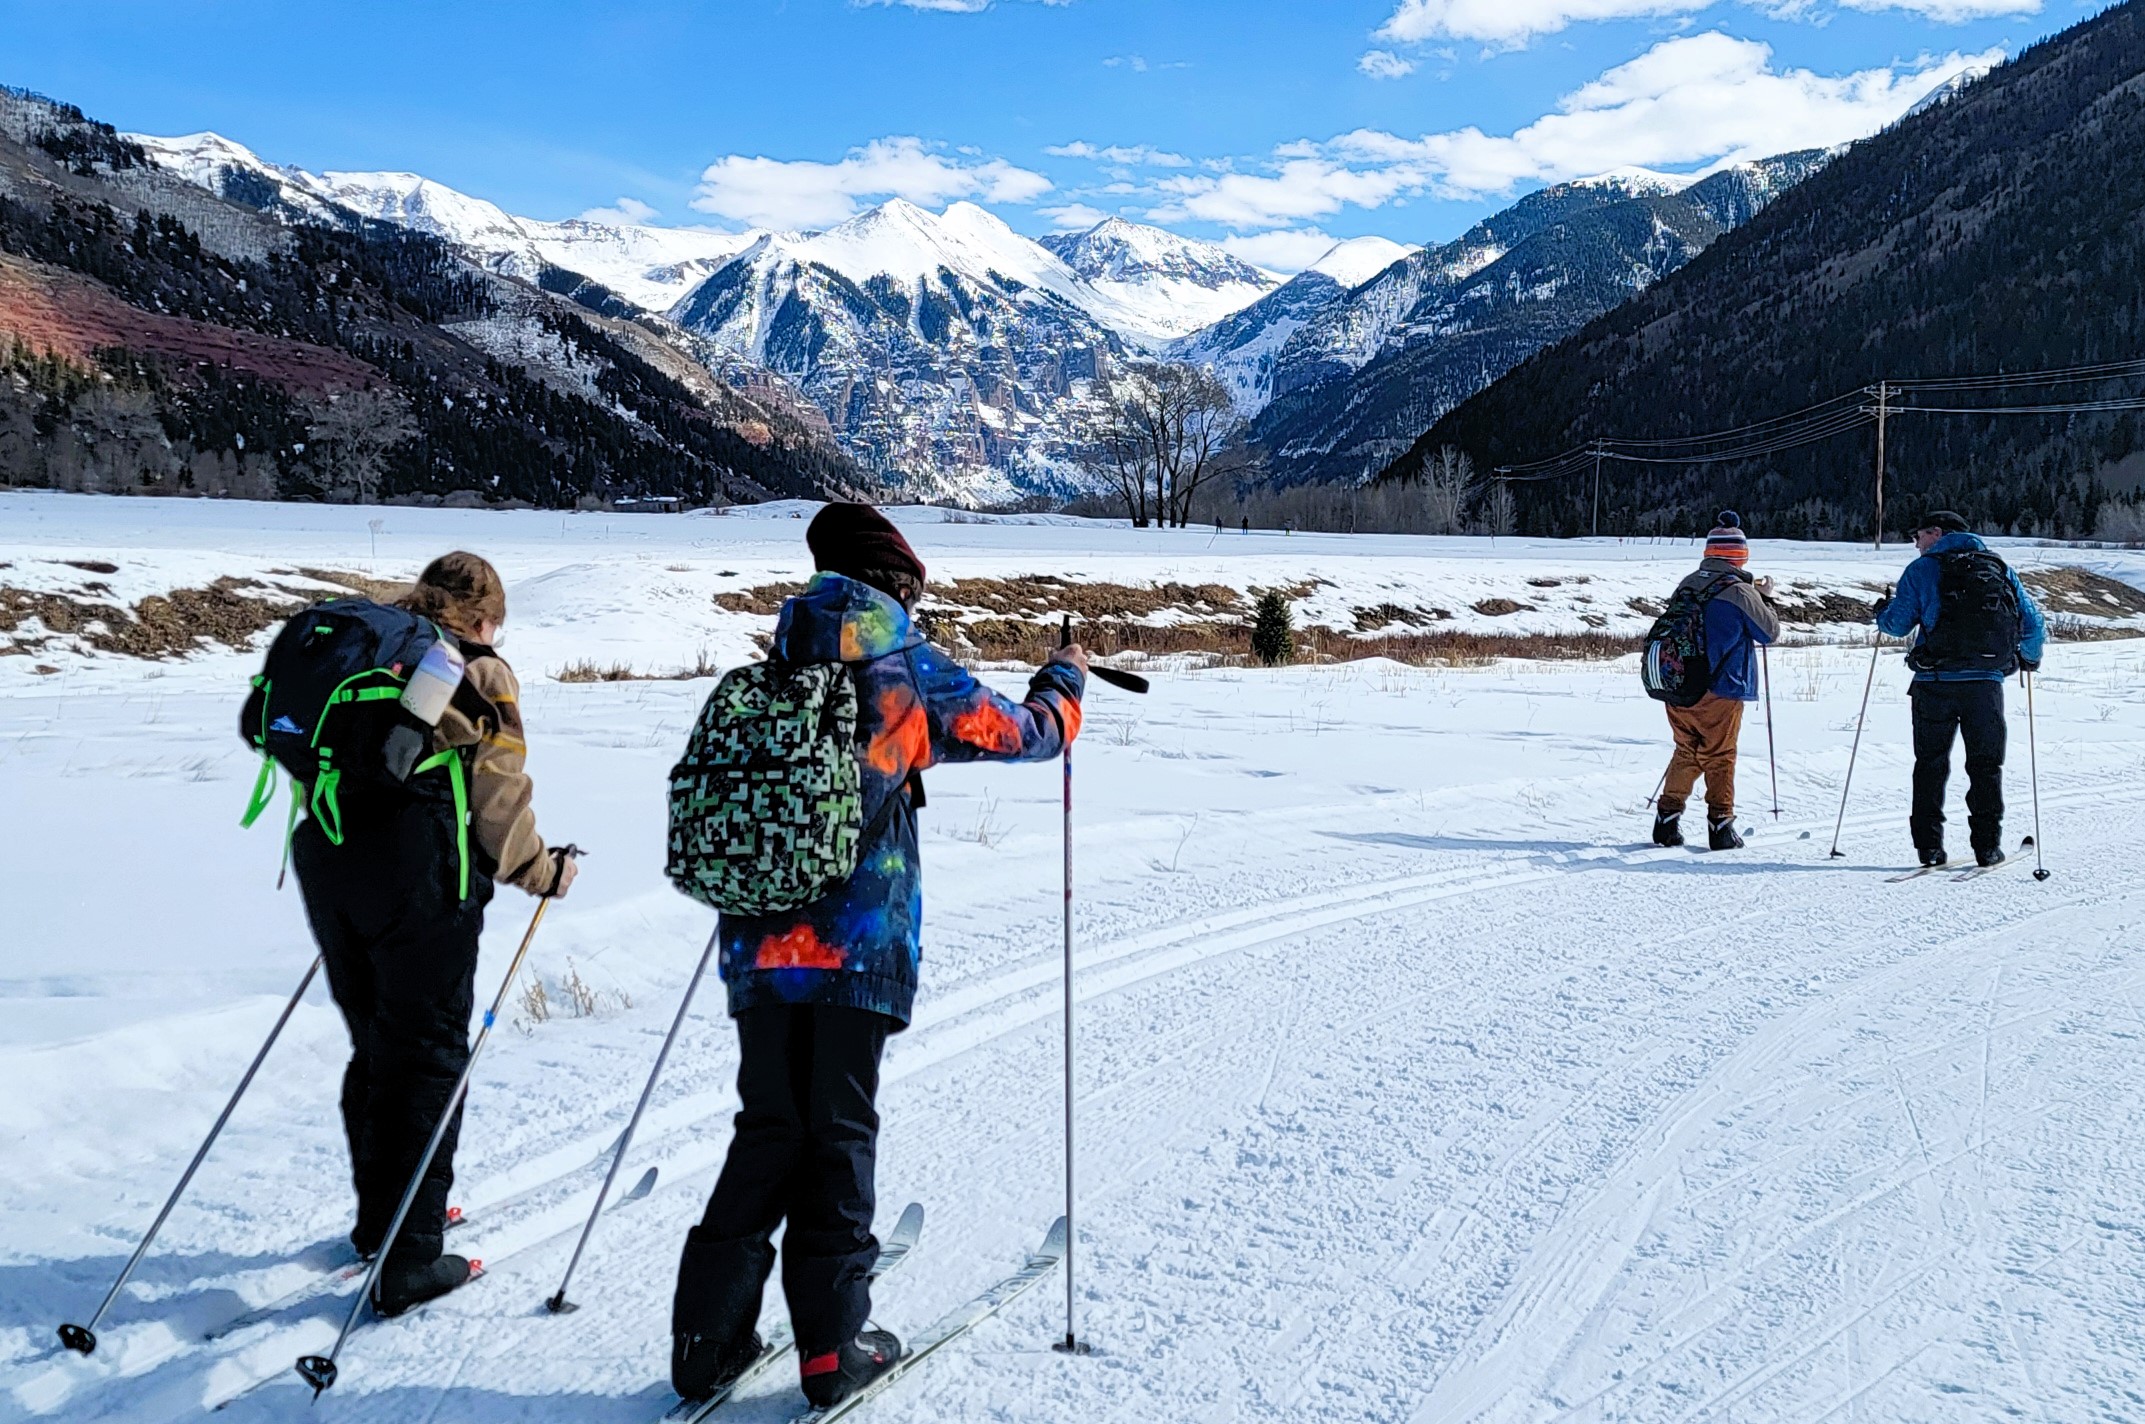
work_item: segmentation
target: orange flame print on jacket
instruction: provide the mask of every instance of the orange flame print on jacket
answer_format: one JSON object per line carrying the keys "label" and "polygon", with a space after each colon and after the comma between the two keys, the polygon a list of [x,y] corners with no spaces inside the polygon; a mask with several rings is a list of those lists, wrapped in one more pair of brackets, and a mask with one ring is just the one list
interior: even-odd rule
{"label": "orange flame print on jacket", "polygon": [[952,718],[952,732],[961,741],[984,750],[1004,754],[1017,754],[1022,746],[1021,729],[1006,712],[993,702],[987,700]]}
{"label": "orange flame print on jacket", "polygon": [[877,707],[882,726],[867,748],[866,757],[873,770],[888,778],[899,778],[932,764],[930,729],[925,711],[908,683],[903,681],[878,693]]}
{"label": "orange flame print on jacket", "polygon": [[771,936],[761,942],[753,967],[760,970],[787,969],[839,970],[845,967],[846,958],[842,951],[823,942],[812,924],[803,923],[778,936]]}

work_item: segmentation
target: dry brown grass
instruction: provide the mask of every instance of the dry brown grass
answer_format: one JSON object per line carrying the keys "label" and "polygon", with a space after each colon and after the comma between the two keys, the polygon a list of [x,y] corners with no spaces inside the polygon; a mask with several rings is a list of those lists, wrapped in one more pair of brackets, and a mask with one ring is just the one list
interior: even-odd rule
{"label": "dry brown grass", "polygon": [[1533,611],[1533,605],[1501,597],[1494,597],[1477,602],[1473,606],[1473,611],[1484,616],[1504,616],[1523,611]]}
{"label": "dry brown grass", "polygon": [[2049,612],[2096,616],[2101,618],[2145,616],[2145,592],[2119,581],[2082,568],[2064,567],[2021,572],[2020,579]]}
{"label": "dry brown grass", "polygon": [[727,612],[772,615],[778,612],[784,600],[803,592],[804,585],[800,583],[774,583],[740,591],[714,594],[714,603]]}
{"label": "dry brown grass", "polygon": [[300,568],[295,571],[301,577],[347,589],[380,603],[395,603],[411,591],[412,583],[399,580],[383,580],[367,575],[346,571]]}
{"label": "dry brown grass", "polygon": [[1439,622],[1450,621],[1454,615],[1447,609],[1432,607],[1413,607],[1385,603],[1374,606],[1352,608],[1351,612],[1357,632],[1368,633],[1397,624],[1415,628],[1427,627]]}
{"label": "dry brown grass", "polygon": [[[0,634],[13,633],[33,618],[51,634],[77,637],[98,651],[152,660],[191,653],[204,640],[236,649],[247,647],[260,632],[282,621],[305,601],[270,589],[266,597],[253,596],[240,590],[267,588],[255,581],[224,578],[205,588],[177,589],[168,595],[146,597],[129,609],[67,595],[0,586]],[[23,654],[43,645],[45,638],[9,638],[5,651]]]}

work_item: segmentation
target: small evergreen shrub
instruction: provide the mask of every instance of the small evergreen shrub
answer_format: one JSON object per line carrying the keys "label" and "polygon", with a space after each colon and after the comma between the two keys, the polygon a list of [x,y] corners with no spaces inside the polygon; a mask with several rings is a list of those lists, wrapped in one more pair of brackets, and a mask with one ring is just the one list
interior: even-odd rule
{"label": "small evergreen shrub", "polygon": [[1293,658],[1294,646],[1291,611],[1285,595],[1280,590],[1268,590],[1259,596],[1256,606],[1251,637],[1252,652],[1267,666],[1277,666],[1288,662]]}

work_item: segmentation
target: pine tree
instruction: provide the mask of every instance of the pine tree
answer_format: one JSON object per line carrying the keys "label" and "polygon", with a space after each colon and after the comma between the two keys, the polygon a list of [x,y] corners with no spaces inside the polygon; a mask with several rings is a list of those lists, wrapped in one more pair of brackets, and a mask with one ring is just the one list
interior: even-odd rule
{"label": "pine tree", "polygon": [[1278,590],[1269,590],[1262,593],[1257,601],[1251,639],[1252,650],[1265,666],[1273,667],[1292,661],[1294,650],[1291,611],[1286,597]]}

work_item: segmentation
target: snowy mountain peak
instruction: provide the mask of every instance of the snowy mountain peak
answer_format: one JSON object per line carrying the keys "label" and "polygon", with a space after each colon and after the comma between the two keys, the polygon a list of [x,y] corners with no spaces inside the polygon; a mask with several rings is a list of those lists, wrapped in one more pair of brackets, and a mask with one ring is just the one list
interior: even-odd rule
{"label": "snowy mountain peak", "polygon": [[1572,180],[1566,186],[1574,188],[1596,188],[1613,190],[1634,197],[1664,196],[1680,192],[1696,181],[1695,176],[1666,174],[1636,166],[1623,166],[1590,176]]}
{"label": "snowy mountain peak", "polygon": [[1041,243],[1089,281],[1134,281],[1142,278],[1165,277],[1187,281],[1215,290],[1240,285],[1255,287],[1262,292],[1279,285],[1282,279],[1237,258],[1216,244],[1190,239],[1165,230],[1111,217],[1084,231],[1047,237]]}
{"label": "snowy mountain peak", "polygon": [[1346,289],[1360,286],[1396,262],[1422,249],[1376,236],[1365,236],[1339,242],[1304,270],[1328,277]]}

